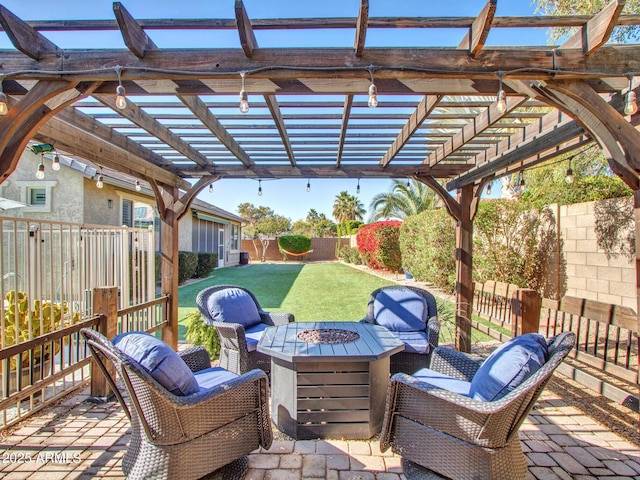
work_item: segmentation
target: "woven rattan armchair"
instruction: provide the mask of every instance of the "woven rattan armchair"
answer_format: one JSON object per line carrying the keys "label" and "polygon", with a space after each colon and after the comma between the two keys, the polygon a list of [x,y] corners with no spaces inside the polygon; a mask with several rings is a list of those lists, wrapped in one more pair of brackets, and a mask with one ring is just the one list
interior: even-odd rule
{"label": "woven rattan armchair", "polygon": [[[255,368],[258,368],[270,374],[271,360],[270,356],[261,353],[256,350],[259,338],[266,327],[286,324],[295,320],[294,315],[290,313],[267,312],[263,310],[254,294],[249,290],[243,287],[231,285],[219,285],[206,288],[199,293],[196,298],[196,303],[207,324],[216,328],[220,341],[220,366],[236,373],[243,373]],[[259,316],[259,324],[254,326],[250,329],[245,330],[242,319],[227,319],[223,322],[217,321],[212,317],[212,311],[215,307],[213,297],[220,292],[233,290],[244,292],[252,299]]]}
{"label": "woven rattan armchair", "polygon": [[[232,378],[221,383],[186,396],[173,395],[153,378],[140,364],[124,353],[105,337],[92,329],[81,330],[92,355],[132,424],[131,439],[122,462],[122,469],[128,479],[197,479],[207,475],[210,480],[242,479],[248,470],[247,455],[259,447],[269,448],[272,442],[272,432],[268,409],[268,380],[263,371],[255,370],[240,376],[227,372],[222,373]],[[220,369],[211,369],[209,356],[204,348],[194,348],[182,353],[181,357],[194,373]],[[127,392],[121,391],[113,370],[125,385]]]}
{"label": "woven rattan armchair", "polygon": [[[400,372],[410,374],[418,370],[429,366],[431,353],[438,344],[440,325],[437,315],[437,309],[435,297],[429,292],[423,289],[411,286],[393,285],[379,288],[372,292],[368,300],[366,317],[360,321],[373,324],[379,324],[376,314],[376,299],[381,300],[385,294],[391,294],[405,292],[412,292],[423,298],[426,303],[426,308],[420,312],[424,326],[421,332],[398,332],[387,326],[399,339],[405,343],[405,350],[395,354],[391,357],[390,364],[391,375]],[[425,340],[419,339],[423,344],[424,352],[417,352],[412,346],[416,333],[423,336]],[[400,316],[413,313],[401,307],[396,313]],[[382,302],[393,303],[393,299],[388,298]]]}
{"label": "woven rattan armchair", "polygon": [[[386,451],[389,447],[402,457],[403,469],[407,479],[439,478],[432,473],[453,479],[517,480],[526,478],[527,463],[519,441],[518,430],[557,367],[575,344],[575,335],[569,331],[553,337],[548,343],[548,359],[535,373],[499,400],[485,402],[436,387],[405,374],[394,375],[391,380],[380,442],[381,451]],[[437,347],[432,356],[431,370],[461,380],[470,381],[484,360],[450,349]]]}

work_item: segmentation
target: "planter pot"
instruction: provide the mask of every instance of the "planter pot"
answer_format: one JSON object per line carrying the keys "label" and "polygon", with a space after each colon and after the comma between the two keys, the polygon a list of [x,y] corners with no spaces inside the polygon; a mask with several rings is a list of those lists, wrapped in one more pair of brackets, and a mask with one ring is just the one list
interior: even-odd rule
{"label": "planter pot", "polygon": [[403,269],[406,279],[413,279],[413,277],[408,271],[406,268],[403,268]]}

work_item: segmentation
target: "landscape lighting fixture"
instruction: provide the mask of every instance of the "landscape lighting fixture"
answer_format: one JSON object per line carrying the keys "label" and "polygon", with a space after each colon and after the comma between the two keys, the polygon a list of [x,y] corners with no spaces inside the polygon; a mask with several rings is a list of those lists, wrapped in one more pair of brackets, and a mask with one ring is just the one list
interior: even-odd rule
{"label": "landscape lighting fixture", "polygon": [[263,193],[261,185],[261,181],[259,178],[259,182],[258,195],[261,196],[262,196]]}
{"label": "landscape lighting fixture", "polygon": [[571,161],[569,161],[569,167],[566,172],[565,181],[568,184],[572,184],[574,180],[573,171],[571,167]]}
{"label": "landscape lighting fixture", "polygon": [[213,185],[212,183],[210,184],[208,189],[209,193],[213,193]]}
{"label": "landscape lighting fixture", "polygon": [[104,185],[103,177],[102,172],[102,167],[100,167],[97,178],[96,182],[96,186],[98,189],[102,189]]}
{"label": "landscape lighting fixture", "polygon": [[41,159],[39,164],[35,175],[37,179],[41,180],[44,179],[45,175],[45,167],[43,162],[44,154],[41,154]]}
{"label": "landscape lighting fixture", "polygon": [[139,180],[136,180],[135,183],[135,190],[138,192],[142,191],[141,190],[141,185]]}
{"label": "landscape lighting fixture", "polygon": [[359,194],[360,194],[361,189],[360,187],[359,178],[358,181],[356,189],[356,193]]}
{"label": "landscape lighting fixture", "polygon": [[240,72],[241,78],[241,90],[239,96],[240,98],[239,109],[241,113],[245,114],[249,112],[249,108],[248,97],[247,93],[245,89],[245,76],[246,72],[242,71],[244,72]]}
{"label": "landscape lighting fixture", "polygon": [[368,94],[369,94],[368,105],[371,108],[375,108],[378,106],[377,93],[377,88],[374,82],[374,69],[371,65],[368,70],[369,70],[371,78],[371,83],[369,87]]}
{"label": "landscape lighting fixture", "polygon": [[7,97],[3,90],[2,80],[1,82],[0,80],[0,116],[5,116],[8,112],[8,110]]}
{"label": "landscape lighting fixture", "polygon": [[306,187],[306,191],[308,192],[312,191],[311,190],[310,180],[308,178],[308,182]]}
{"label": "landscape lighting fixture", "polygon": [[59,171],[61,167],[60,164],[60,160],[58,155],[57,152],[54,156],[52,163],[52,170],[55,171]]}
{"label": "landscape lighting fixture", "polygon": [[116,89],[116,97],[115,104],[118,109],[123,110],[127,108],[126,92],[121,80],[121,75],[122,67],[118,66],[114,68],[118,78],[118,85]]}
{"label": "landscape lighting fixture", "polygon": [[506,95],[503,89],[503,73],[498,71],[499,82],[499,86],[497,94],[497,100],[496,98],[497,106],[496,104],[497,109],[500,113],[504,113],[507,108],[506,99]]}
{"label": "landscape lighting fixture", "polygon": [[638,106],[636,100],[636,95],[632,88],[633,79],[633,75],[629,75],[629,85],[627,93],[625,97],[624,111],[625,115],[632,115],[636,114],[638,110]]}

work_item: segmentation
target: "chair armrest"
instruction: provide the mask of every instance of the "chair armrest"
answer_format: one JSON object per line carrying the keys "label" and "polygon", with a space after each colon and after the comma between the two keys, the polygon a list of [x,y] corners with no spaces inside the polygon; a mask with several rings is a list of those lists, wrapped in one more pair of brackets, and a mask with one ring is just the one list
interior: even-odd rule
{"label": "chair armrest", "polygon": [[442,347],[436,347],[432,354],[430,366],[431,369],[455,378],[470,382],[478,369],[484,360],[483,358],[454,350],[450,348]]}
{"label": "chair armrest", "polygon": [[211,360],[208,353],[204,347],[192,347],[185,350],[178,352],[178,354],[185,362],[192,372],[195,372],[206,369],[211,367]]}
{"label": "chair armrest", "polygon": [[272,312],[260,311],[261,321],[266,324],[273,326],[285,325],[285,324],[294,322],[295,318],[294,314],[282,312]]}
{"label": "chair armrest", "polygon": [[428,342],[432,351],[438,346],[439,340],[440,322],[437,316],[432,316],[434,317],[429,318],[426,325],[426,329],[428,338]]}
{"label": "chair armrest", "polygon": [[367,317],[369,316],[362,318],[359,322],[361,323],[376,324],[375,319],[372,317]]}

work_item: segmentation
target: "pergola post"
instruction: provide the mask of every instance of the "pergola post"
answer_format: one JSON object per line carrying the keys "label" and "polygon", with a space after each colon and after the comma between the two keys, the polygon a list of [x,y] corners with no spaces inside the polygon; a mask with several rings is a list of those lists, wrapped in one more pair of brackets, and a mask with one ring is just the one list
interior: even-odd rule
{"label": "pergola post", "polygon": [[[162,330],[162,340],[176,350],[178,343],[178,261],[179,241],[178,216],[172,208],[166,208],[161,216],[161,291],[163,296],[168,296],[166,316],[167,324]],[[165,204],[173,204],[179,199],[179,191],[177,187],[170,187],[164,186],[162,195]]]}
{"label": "pergola post", "polygon": [[472,265],[472,251],[473,245],[472,238],[473,232],[472,205],[474,197],[474,186],[470,184],[463,187],[459,190],[458,199],[461,209],[456,228],[456,330],[455,346],[457,350],[464,352],[470,352],[471,340],[471,320],[473,296]]}
{"label": "pergola post", "polygon": [[[635,267],[636,265],[636,295],[637,303],[636,312],[640,312],[640,190],[635,190],[633,198],[634,202],[635,232],[636,258]],[[637,317],[637,331],[640,331],[640,314]],[[640,374],[640,364],[638,367]]]}

